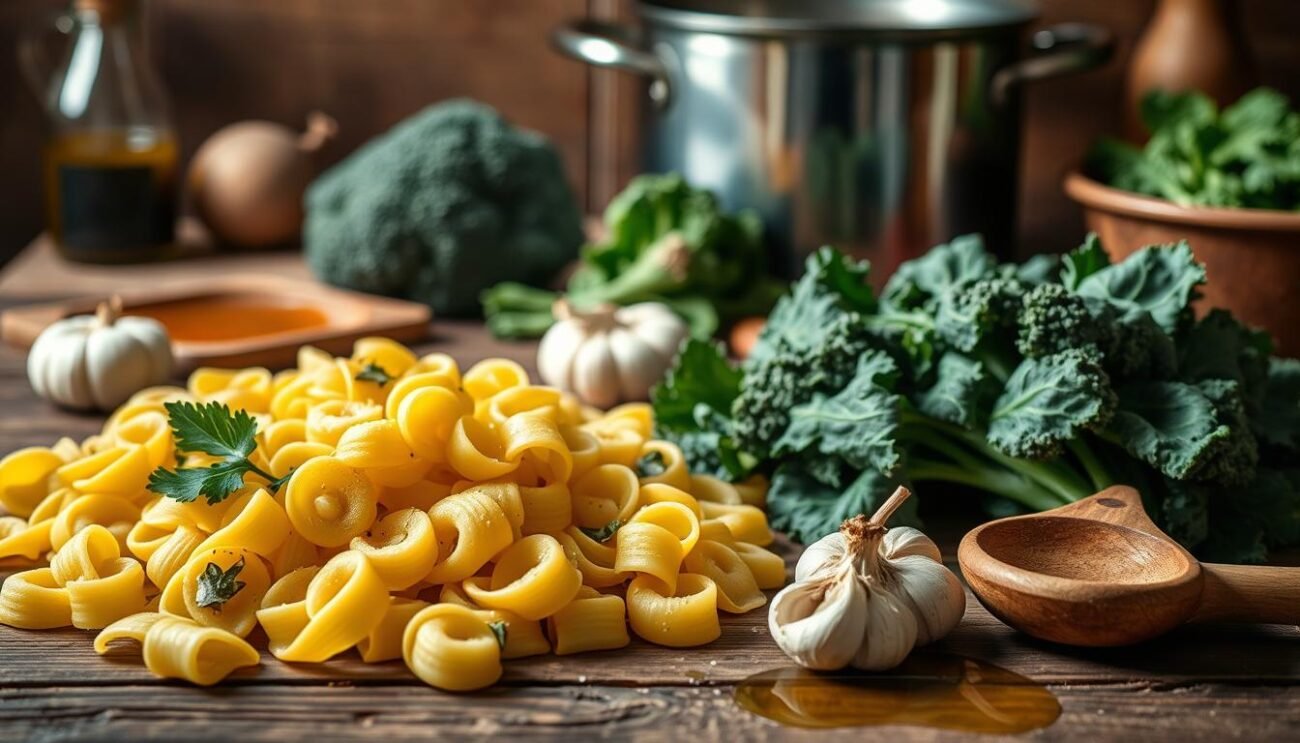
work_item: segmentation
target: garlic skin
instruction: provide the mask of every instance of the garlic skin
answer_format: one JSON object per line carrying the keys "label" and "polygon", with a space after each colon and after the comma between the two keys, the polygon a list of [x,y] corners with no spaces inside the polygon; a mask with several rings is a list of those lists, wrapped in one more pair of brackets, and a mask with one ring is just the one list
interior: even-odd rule
{"label": "garlic skin", "polygon": [[[860,515],[843,523],[842,529],[809,546],[795,565],[795,582],[776,595],[769,611],[769,628],[778,645],[799,665],[819,670],[837,670],[849,665],[865,670],[885,670],[900,665],[914,647],[941,639],[960,622],[966,607],[965,593],[958,579],[942,562],[938,547],[920,531],[906,527],[886,529],[883,524],[911,493],[901,486],[870,520]],[[847,596],[862,595],[861,607]]]}
{"label": "garlic skin", "polygon": [[538,368],[543,382],[574,394],[587,404],[608,409],[620,402],[647,399],[650,391],[670,366],[679,346],[688,334],[687,324],[664,304],[649,302],[618,308],[606,305],[580,311],[561,298],[552,310],[558,320],[545,334],[538,348]]}

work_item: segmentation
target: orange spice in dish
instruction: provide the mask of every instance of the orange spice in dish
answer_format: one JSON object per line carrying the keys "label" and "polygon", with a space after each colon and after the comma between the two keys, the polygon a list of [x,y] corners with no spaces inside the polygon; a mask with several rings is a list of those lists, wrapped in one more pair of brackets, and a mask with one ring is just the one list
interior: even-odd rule
{"label": "orange spice in dish", "polygon": [[310,305],[268,301],[257,296],[230,296],[215,295],[197,297],[141,306],[128,309],[126,314],[153,318],[163,324],[174,342],[216,342],[240,340],[303,330],[324,326],[328,321],[327,315],[319,309]]}

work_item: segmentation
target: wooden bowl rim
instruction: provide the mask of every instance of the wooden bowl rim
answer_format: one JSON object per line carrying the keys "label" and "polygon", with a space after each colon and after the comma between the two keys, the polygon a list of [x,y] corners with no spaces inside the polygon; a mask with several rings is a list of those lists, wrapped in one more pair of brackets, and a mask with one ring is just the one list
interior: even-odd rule
{"label": "wooden bowl rim", "polygon": [[1210,228],[1300,233],[1300,212],[1244,208],[1184,207],[1171,202],[1110,187],[1075,170],[1067,175],[1064,182],[1064,192],[1081,205],[1107,213],[1147,219],[1161,222]]}

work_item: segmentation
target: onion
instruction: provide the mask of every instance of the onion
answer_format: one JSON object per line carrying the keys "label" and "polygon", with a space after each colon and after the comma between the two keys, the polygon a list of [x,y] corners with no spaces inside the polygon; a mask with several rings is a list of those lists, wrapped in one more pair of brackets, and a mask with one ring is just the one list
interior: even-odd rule
{"label": "onion", "polygon": [[332,117],[319,112],[309,114],[306,131],[299,134],[280,124],[264,121],[246,121],[224,127],[207,139],[194,155],[187,178],[187,188],[197,214],[219,241],[238,247],[254,248],[280,245],[294,240],[299,234],[303,218],[302,197],[313,176],[313,154],[336,134],[337,124]]}

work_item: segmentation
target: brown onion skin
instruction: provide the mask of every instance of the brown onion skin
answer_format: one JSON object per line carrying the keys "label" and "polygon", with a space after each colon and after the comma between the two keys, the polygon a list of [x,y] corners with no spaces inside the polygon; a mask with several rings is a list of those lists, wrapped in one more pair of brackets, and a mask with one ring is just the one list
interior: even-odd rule
{"label": "brown onion skin", "polygon": [[266,121],[244,121],[221,128],[202,144],[192,159],[187,178],[187,191],[195,211],[219,243],[241,248],[268,248],[292,243],[299,235],[303,219],[302,197],[315,172],[314,153],[335,134],[337,126],[333,118],[314,112],[309,118],[306,132],[298,133],[280,124]]}

